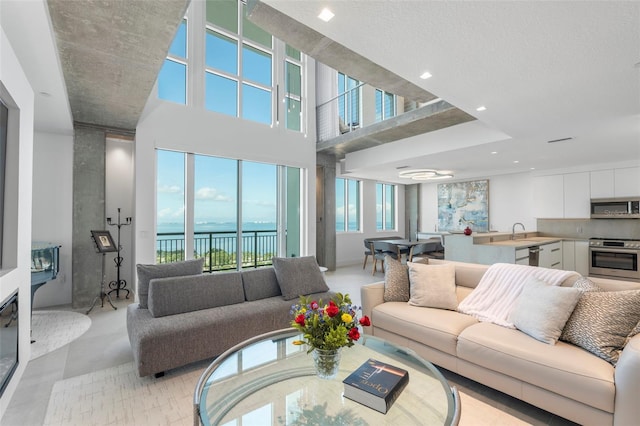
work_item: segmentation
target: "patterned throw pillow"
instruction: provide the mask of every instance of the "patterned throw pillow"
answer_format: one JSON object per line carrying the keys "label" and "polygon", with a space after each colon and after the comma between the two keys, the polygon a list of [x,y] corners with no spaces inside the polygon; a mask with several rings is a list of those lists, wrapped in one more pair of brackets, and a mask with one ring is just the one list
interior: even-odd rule
{"label": "patterned throw pillow", "polygon": [[[385,272],[384,295],[384,302],[408,302],[410,298],[410,286],[408,266],[389,256],[385,256],[384,265]],[[416,260],[417,263],[427,264],[429,259],[425,258],[420,260],[421,261]]]}
{"label": "patterned throw pillow", "polygon": [[601,291],[601,289],[587,277],[580,277],[573,285],[574,288],[578,288],[586,292],[587,291]]}
{"label": "patterned throw pillow", "polygon": [[588,291],[582,295],[564,329],[560,339],[581,347],[606,360],[615,366],[622,350],[630,337],[629,337],[640,321],[640,290],[629,290],[627,291]]}

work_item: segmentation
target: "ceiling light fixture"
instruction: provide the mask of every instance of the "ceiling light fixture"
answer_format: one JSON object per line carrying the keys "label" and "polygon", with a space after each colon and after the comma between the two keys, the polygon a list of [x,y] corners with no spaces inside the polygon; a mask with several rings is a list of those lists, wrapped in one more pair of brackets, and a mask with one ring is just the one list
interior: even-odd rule
{"label": "ceiling light fixture", "polygon": [[433,76],[432,75],[430,72],[426,71],[421,75],[420,74],[420,78],[423,79],[428,79]]}
{"label": "ceiling light fixture", "polygon": [[420,181],[432,180],[447,179],[452,178],[453,176],[452,172],[448,170],[421,169],[420,169],[414,169],[401,172],[397,175],[401,178],[405,178]]}
{"label": "ceiling light fixture", "polygon": [[318,16],[318,18],[324,21],[324,22],[328,22],[335,16],[333,12],[329,9],[328,8],[324,8]]}
{"label": "ceiling light fixture", "polygon": [[481,112],[481,111],[485,111],[486,109],[486,107],[485,106],[481,106],[477,108],[476,107],[476,111]]}

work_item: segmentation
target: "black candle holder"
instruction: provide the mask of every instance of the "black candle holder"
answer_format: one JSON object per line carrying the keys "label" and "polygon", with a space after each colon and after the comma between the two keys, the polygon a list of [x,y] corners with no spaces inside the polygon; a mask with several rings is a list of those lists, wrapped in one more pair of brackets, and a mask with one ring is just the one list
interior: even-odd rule
{"label": "black candle holder", "polygon": [[131,225],[132,221],[131,217],[125,218],[125,223],[121,222],[120,215],[121,208],[117,208],[117,223],[113,223],[110,217],[107,218],[107,224],[111,226],[117,226],[118,229],[117,234],[117,255],[114,260],[117,271],[117,276],[116,280],[109,283],[109,288],[112,288],[107,294],[114,292],[116,292],[116,298],[119,298],[120,291],[126,291],[126,299],[128,299],[130,294],[130,290],[126,288],[126,280],[120,278],[120,269],[122,265],[123,258],[120,254],[122,247],[120,242],[121,236],[121,227]]}

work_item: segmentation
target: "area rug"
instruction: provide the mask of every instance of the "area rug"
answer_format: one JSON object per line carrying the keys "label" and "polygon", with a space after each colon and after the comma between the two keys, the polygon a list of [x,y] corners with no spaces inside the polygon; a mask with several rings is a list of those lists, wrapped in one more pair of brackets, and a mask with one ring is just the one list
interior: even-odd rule
{"label": "area rug", "polygon": [[[133,362],[56,382],[53,387],[44,422],[44,426],[65,425],[119,425],[123,426],[136,425],[193,425],[193,397],[196,384],[207,363],[199,363],[169,371],[164,377],[157,379],[152,377],[140,378],[136,374]],[[531,423],[500,410],[461,391],[462,411],[460,425],[467,426],[526,425]]]}
{"label": "area rug", "polygon": [[76,339],[86,332],[91,327],[91,319],[87,316],[76,312],[64,311],[37,310],[32,312],[32,334],[31,339],[35,341],[31,345],[31,358],[32,360],[60,348]]}

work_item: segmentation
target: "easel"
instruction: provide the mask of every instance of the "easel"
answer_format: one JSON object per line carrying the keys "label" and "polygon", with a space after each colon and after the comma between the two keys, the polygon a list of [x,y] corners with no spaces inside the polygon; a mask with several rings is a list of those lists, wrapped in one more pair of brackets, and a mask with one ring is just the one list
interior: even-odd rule
{"label": "easel", "polygon": [[107,224],[111,226],[117,226],[118,230],[117,235],[117,256],[114,260],[116,266],[117,272],[117,280],[109,282],[109,287],[111,290],[106,294],[109,294],[115,291],[116,293],[116,297],[119,298],[119,294],[120,290],[126,291],[126,299],[129,299],[130,290],[125,288],[126,286],[126,280],[120,278],[120,269],[122,265],[123,259],[120,255],[121,247],[120,241],[121,237],[121,227],[131,225],[131,217],[125,218],[126,223],[121,223],[120,218],[120,208],[117,209],[118,214],[117,223],[112,223],[111,218],[107,218]]}
{"label": "easel", "polygon": [[104,307],[104,299],[107,298],[109,303],[114,310],[117,310],[113,303],[109,294],[105,292],[105,259],[106,253],[118,251],[117,250],[109,231],[91,231],[92,235],[92,239],[96,248],[96,252],[102,254],[102,274],[100,292],[94,299],[90,307],[86,313],[88,315],[94,307],[99,298],[101,301],[101,307]]}

